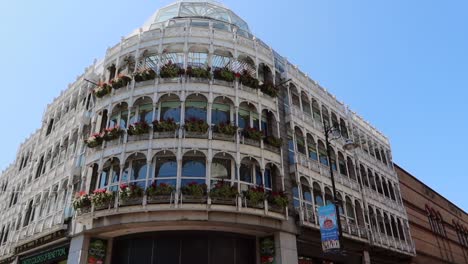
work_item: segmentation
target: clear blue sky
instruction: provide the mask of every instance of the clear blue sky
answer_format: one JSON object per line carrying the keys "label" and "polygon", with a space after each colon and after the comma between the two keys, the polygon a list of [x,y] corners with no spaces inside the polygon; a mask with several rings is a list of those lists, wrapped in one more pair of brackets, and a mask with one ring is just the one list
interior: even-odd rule
{"label": "clear blue sky", "polygon": [[[461,168],[468,163],[466,154],[468,147],[465,133],[468,129],[467,101],[468,97],[468,1],[454,1],[393,0],[389,1],[331,0],[292,0],[288,1],[268,0],[224,0],[225,4],[247,21],[255,34],[329,90],[391,139],[395,162],[468,212],[468,174]],[[157,9],[172,2],[165,0],[100,1],[83,0],[77,1],[47,0],[41,1],[19,0],[12,1],[0,0],[1,61],[0,66],[2,101],[0,108],[4,124],[0,130],[0,168],[4,168],[14,160],[18,146],[27,136],[41,125],[41,118],[47,104],[92,63],[94,58],[103,58],[107,47],[116,44],[120,38],[141,25]]]}

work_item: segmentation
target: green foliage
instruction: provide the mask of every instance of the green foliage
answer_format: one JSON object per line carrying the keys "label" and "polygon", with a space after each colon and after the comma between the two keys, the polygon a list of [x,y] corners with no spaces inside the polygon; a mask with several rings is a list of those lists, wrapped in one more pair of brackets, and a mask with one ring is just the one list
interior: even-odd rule
{"label": "green foliage", "polygon": [[182,193],[185,195],[187,195],[192,196],[196,198],[200,198],[204,196],[206,193],[206,189],[207,189],[205,184],[199,184],[196,182],[192,182],[182,187],[181,188]]}
{"label": "green foliage", "polygon": [[192,118],[193,119],[185,120],[184,127],[186,131],[191,132],[196,132],[205,133],[208,131],[209,125],[204,120]]}
{"label": "green foliage", "polygon": [[238,127],[233,125],[232,124],[228,122],[229,123],[222,123],[215,126],[215,128],[214,128],[216,132],[221,133],[226,135],[230,135],[232,136],[236,134]]}
{"label": "green foliage", "polygon": [[153,127],[154,131],[161,132],[172,132],[178,129],[178,125],[175,123],[174,119],[168,119],[164,120],[165,119],[158,121],[159,120],[154,120],[153,123]]}
{"label": "green foliage", "polygon": [[238,193],[237,189],[229,184],[223,181],[218,181],[215,185],[210,191],[210,197],[215,198],[233,198],[237,197]]}
{"label": "green foliage", "polygon": [[226,81],[229,82],[233,82],[235,79],[235,73],[227,68],[228,67],[223,67],[225,68],[221,68],[214,70],[214,78],[220,80]]}

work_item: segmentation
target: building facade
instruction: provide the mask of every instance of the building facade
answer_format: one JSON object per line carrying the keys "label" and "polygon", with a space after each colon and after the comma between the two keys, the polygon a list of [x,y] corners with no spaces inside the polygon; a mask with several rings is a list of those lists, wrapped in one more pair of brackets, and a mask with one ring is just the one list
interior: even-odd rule
{"label": "building facade", "polygon": [[413,258],[412,263],[468,263],[468,216],[465,212],[397,165],[395,167],[400,181],[403,200],[407,211],[411,231],[416,250],[416,256]]}
{"label": "building facade", "polygon": [[[388,139],[306,75],[250,32],[247,23],[218,2],[187,0],[177,2],[159,10],[142,26],[106,52],[105,58],[94,63],[48,106],[43,118],[43,126],[20,146],[15,162],[0,175],[1,234],[0,263],[63,263],[178,263],[321,263],[326,260],[335,263],[407,263],[415,252]],[[345,255],[324,254],[321,248],[317,208],[333,202],[330,166],[334,172],[340,207]],[[329,160],[326,149],[324,126],[335,127]],[[351,151],[343,149],[346,139],[353,139],[358,148]]]}

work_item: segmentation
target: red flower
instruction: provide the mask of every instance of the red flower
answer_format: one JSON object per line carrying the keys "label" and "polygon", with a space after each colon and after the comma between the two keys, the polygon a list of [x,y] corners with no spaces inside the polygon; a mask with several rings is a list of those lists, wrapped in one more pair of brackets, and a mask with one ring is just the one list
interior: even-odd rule
{"label": "red flower", "polygon": [[240,78],[241,76],[241,74],[237,72],[236,71],[235,76],[236,78]]}

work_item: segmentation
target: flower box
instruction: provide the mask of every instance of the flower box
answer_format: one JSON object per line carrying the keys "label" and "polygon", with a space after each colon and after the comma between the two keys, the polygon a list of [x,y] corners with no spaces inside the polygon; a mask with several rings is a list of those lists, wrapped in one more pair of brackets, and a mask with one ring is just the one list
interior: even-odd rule
{"label": "flower box", "polygon": [[172,198],[172,194],[173,194],[175,190],[174,186],[164,183],[160,183],[158,186],[154,181],[146,190],[147,199],[147,203],[151,204],[166,203],[170,203]]}
{"label": "flower box", "polygon": [[229,82],[233,82],[235,79],[235,73],[229,69],[225,67],[226,68],[221,68],[215,69],[213,73],[214,79]]}
{"label": "flower box", "polygon": [[185,71],[186,75],[191,78],[196,79],[203,80],[207,80],[211,79],[211,68],[209,67],[205,68],[199,67],[193,67],[189,66]]}
{"label": "flower box", "polygon": [[177,138],[178,136],[178,135],[177,131],[174,131],[170,132],[154,132],[154,134],[153,138]]}
{"label": "flower box", "polygon": [[144,191],[141,187],[134,183],[128,184],[128,185],[124,183],[120,185],[119,193],[120,205],[124,206],[142,204],[142,199]]}
{"label": "flower box", "polygon": [[269,95],[271,97],[276,98],[278,96],[279,90],[271,83],[265,83],[260,86],[260,90],[265,94]]}
{"label": "flower box", "polygon": [[136,83],[146,81],[153,80],[155,79],[157,75],[155,71],[153,69],[149,68],[150,69],[144,69],[134,74],[134,78]]}
{"label": "flower box", "polygon": [[215,133],[217,132],[213,133],[213,139],[219,140],[230,141],[235,141],[235,135],[228,135],[220,133]]}
{"label": "flower box", "polygon": [[175,122],[174,119],[163,119],[161,120],[155,120],[152,122],[153,126],[153,130],[156,132],[172,132],[176,131],[179,127]]}
{"label": "flower box", "polygon": [[103,141],[103,134],[99,133],[96,133],[92,135],[87,139],[85,140],[85,144],[90,148],[94,148],[101,145]]}
{"label": "flower box", "polygon": [[132,197],[134,198],[129,198],[120,200],[120,206],[127,206],[142,205],[143,198],[141,197]]}
{"label": "flower box", "polygon": [[95,88],[94,88],[93,92],[97,98],[101,98],[110,93],[112,88],[111,85],[110,85],[106,83],[99,83],[97,87]]}
{"label": "flower box", "polygon": [[217,197],[213,197],[215,198],[211,198],[211,203],[213,204],[230,205],[236,205],[236,202],[237,198],[229,198]]}
{"label": "flower box", "polygon": [[187,195],[182,195],[182,199],[181,202],[184,203],[189,203],[206,204],[207,202],[207,196],[203,196]]}
{"label": "flower box", "polygon": [[203,134],[207,133],[209,126],[205,120],[192,118],[191,119],[185,120],[184,127],[187,132],[194,132],[198,133]]}
{"label": "flower box", "polygon": [[244,86],[247,86],[254,89],[258,89],[259,85],[259,83],[258,79],[255,78],[251,76],[251,75],[247,70],[243,70],[242,73],[238,74],[236,74],[238,78],[240,83]]}
{"label": "flower box", "polygon": [[264,202],[267,196],[263,187],[257,186],[259,187],[250,187],[246,192],[245,190],[243,194],[246,199],[248,208],[249,207],[262,208],[264,208]]}
{"label": "flower box", "polygon": [[232,186],[227,182],[222,181],[218,181],[211,189],[209,193],[212,203],[235,205],[238,194],[237,188],[233,186]]}
{"label": "flower box", "polygon": [[280,148],[282,145],[282,140],[281,138],[277,138],[273,136],[267,136],[265,139],[265,143],[266,143],[271,146],[276,148]]}
{"label": "flower box", "polygon": [[181,197],[183,202],[192,203],[203,203],[207,201],[206,192],[206,188],[207,190],[206,184],[200,184],[196,182],[192,182],[187,185],[181,187],[182,197]]}
{"label": "flower box", "polygon": [[117,139],[123,134],[123,130],[118,127],[112,127],[114,128],[110,128],[106,129],[102,137],[104,141],[109,141]]}
{"label": "flower box", "polygon": [[263,138],[263,134],[262,132],[255,128],[248,127],[244,129],[243,132],[244,137],[257,141],[259,141]]}
{"label": "flower box", "polygon": [[239,127],[235,126],[228,122],[229,123],[223,123],[216,125],[215,124],[214,130],[215,132],[230,136],[234,136],[237,132],[238,128]]}
{"label": "flower box", "polygon": [[137,122],[133,124],[130,125],[128,130],[127,131],[128,134],[131,135],[140,135],[148,133],[150,128],[148,124],[144,121],[140,121],[142,122]]}
{"label": "flower box", "polygon": [[160,77],[163,78],[174,78],[178,77],[185,72],[184,71],[184,70],[180,68],[177,64],[172,63],[172,61],[169,61],[169,62],[162,66],[160,70]]}
{"label": "flower box", "polygon": [[148,196],[147,199],[147,203],[150,204],[167,204],[171,203],[172,197],[171,195],[155,195],[153,196]]}
{"label": "flower box", "polygon": [[284,213],[285,211],[285,207],[280,206],[273,204],[269,204],[268,208],[270,212],[271,211],[279,213]]}
{"label": "flower box", "polygon": [[114,203],[114,193],[104,189],[96,189],[91,196],[91,202],[94,206],[95,210],[101,210],[109,208],[112,208]]}
{"label": "flower box", "polygon": [[116,90],[121,88],[125,86],[127,86],[127,84],[131,82],[131,78],[129,76],[125,75],[119,75],[119,76],[111,81],[110,84],[112,87],[112,88]]}

